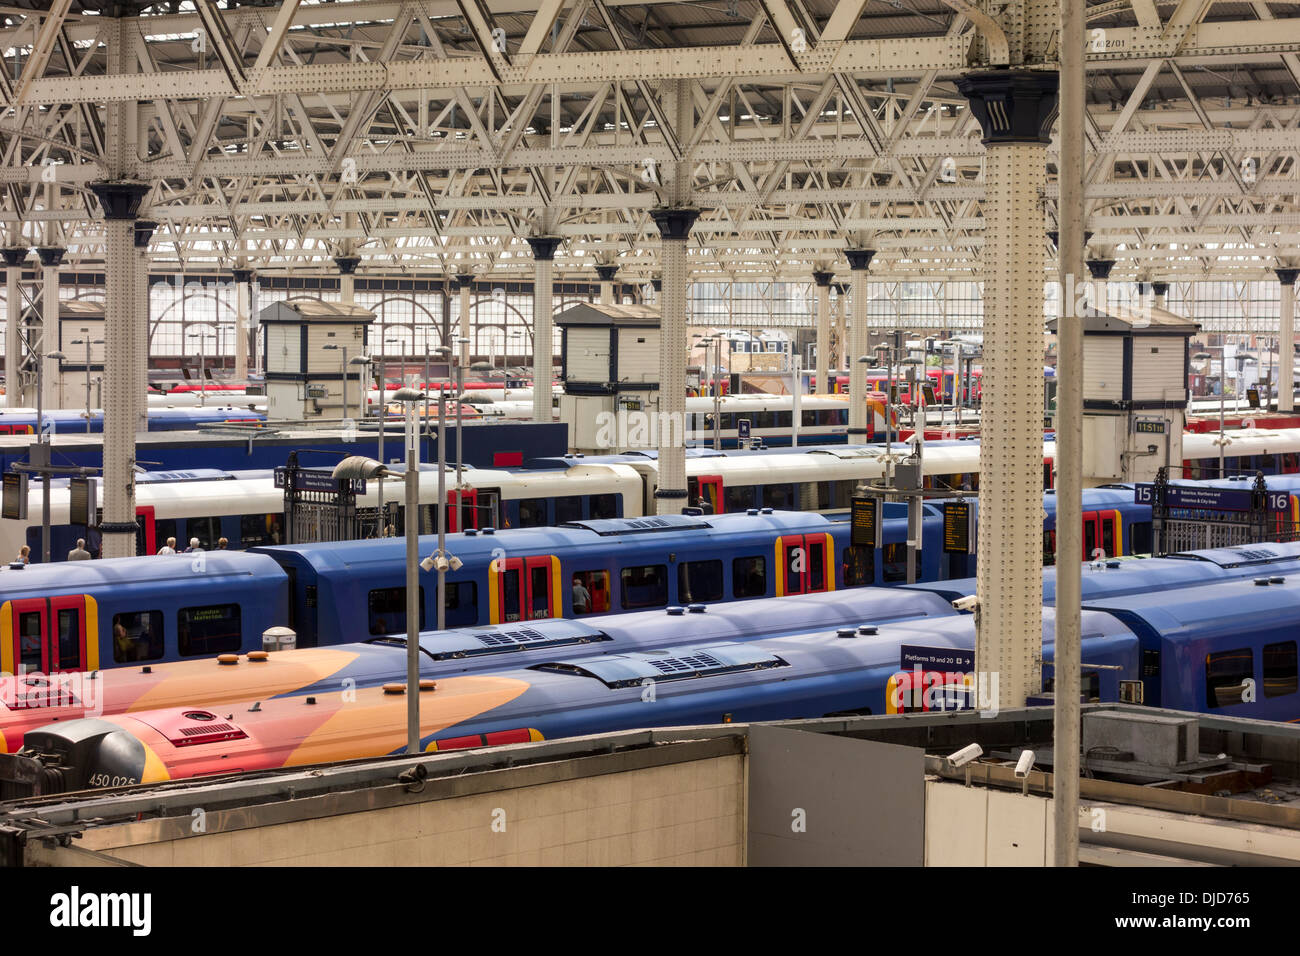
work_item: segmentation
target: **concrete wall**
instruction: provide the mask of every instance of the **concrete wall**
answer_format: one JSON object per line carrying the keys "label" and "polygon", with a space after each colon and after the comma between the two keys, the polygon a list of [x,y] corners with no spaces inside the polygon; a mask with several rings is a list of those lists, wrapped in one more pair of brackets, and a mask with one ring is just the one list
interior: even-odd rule
{"label": "concrete wall", "polygon": [[[734,755],[492,791],[385,808],[177,838],[156,839],[158,820],[94,830],[78,843],[82,849],[102,852],[117,859],[149,865],[182,866],[310,865],[315,866],[564,865],[743,865],[745,861],[745,759]],[[85,865],[85,858],[67,858],[66,865]]]}

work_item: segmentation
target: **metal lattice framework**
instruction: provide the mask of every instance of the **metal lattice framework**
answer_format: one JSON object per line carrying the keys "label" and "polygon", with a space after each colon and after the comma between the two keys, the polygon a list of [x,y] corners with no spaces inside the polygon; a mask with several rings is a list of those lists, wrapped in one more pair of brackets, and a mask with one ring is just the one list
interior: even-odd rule
{"label": "metal lattice framework", "polygon": [[[618,261],[628,282],[657,273],[660,238],[648,211],[678,194],[703,211],[689,240],[688,268],[696,279],[806,278],[818,267],[846,273],[845,244],[874,247],[873,276],[961,279],[981,275],[985,191],[979,128],[952,81],[973,61],[1022,63],[1022,37],[1055,30],[1055,6],[1012,0],[990,15],[962,0],[717,0],[708,3],[626,2],[619,0],[369,0],[221,8],[212,0],[114,8],[54,0],[47,11],[4,7],[0,140],[8,244],[62,244],[74,268],[104,262],[104,227],[86,185],[118,171],[106,150],[109,105],[133,110],[122,167],[151,186],[142,214],[161,223],[150,244],[155,268],[223,269],[240,262],[262,270],[334,272],[333,255],[360,254],[363,273],[477,274],[525,279],[533,272],[526,236],[545,232],[563,237],[555,278],[588,276],[595,261]],[[1300,229],[1300,3],[1114,0],[1089,6],[1088,210],[1093,250],[1118,261],[1115,279],[1259,278],[1294,253]],[[664,93],[678,79],[690,97],[690,122],[664,108]],[[1049,168],[1043,231],[1053,229],[1055,184]],[[107,13],[131,17],[120,33]],[[691,177],[684,190],[672,180],[679,169]]]}

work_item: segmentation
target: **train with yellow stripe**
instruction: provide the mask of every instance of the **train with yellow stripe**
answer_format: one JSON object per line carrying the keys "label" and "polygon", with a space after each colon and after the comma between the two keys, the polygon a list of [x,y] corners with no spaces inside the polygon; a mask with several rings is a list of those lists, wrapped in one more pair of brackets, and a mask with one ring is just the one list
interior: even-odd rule
{"label": "train with yellow stripe", "polygon": [[[647,727],[878,714],[964,706],[997,707],[998,674],[974,669],[975,617],[940,610],[931,614],[867,614],[860,608],[841,608],[839,626],[814,625],[796,633],[755,637],[756,613],[741,613],[726,627],[694,633],[681,627],[666,645],[593,654],[558,644],[531,658],[509,657],[509,665],[420,681],[420,747],[424,752],[503,744]],[[1092,700],[1121,700],[1196,712],[1284,720],[1300,718],[1300,677],[1297,673],[1296,632],[1300,624],[1300,578],[1294,575],[1300,544],[1243,547],[1146,561],[1113,561],[1085,573],[1082,628],[1083,697]],[[17,754],[0,755],[0,798],[278,768],[403,752],[406,742],[406,687],[396,683],[278,696],[263,694],[217,704],[187,704],[54,722],[28,731]],[[1041,681],[1030,702],[1053,690],[1054,614],[1044,613]],[[932,586],[905,589],[922,604],[935,598]],[[834,608],[831,597],[802,597],[789,601]],[[247,661],[248,674],[270,664]]]}
{"label": "train with yellow stripe", "polygon": [[[91,679],[87,674],[32,674],[0,679],[0,752],[20,746],[25,733],[50,722],[171,707],[217,708],[234,701],[322,693],[377,686],[406,679],[406,641],[404,635],[328,647],[223,654],[217,658],[104,670]],[[806,600],[789,597],[673,608],[575,620],[558,619],[420,633],[420,678],[434,679],[543,662],[560,651],[572,659],[606,654],[645,651],[679,643],[773,636],[819,626],[833,627],[848,617],[884,621],[956,614],[949,602],[936,595],[881,588],[864,588],[813,595]]]}

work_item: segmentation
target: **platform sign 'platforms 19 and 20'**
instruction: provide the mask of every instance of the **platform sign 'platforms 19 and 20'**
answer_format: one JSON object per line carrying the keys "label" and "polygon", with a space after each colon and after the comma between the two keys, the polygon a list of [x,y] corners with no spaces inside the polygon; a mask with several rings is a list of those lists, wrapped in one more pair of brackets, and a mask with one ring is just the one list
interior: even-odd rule
{"label": "platform sign 'platforms 19 and 20'", "polygon": [[[1191,487],[1171,484],[1165,487],[1164,504],[1166,508],[1208,511],[1251,511],[1253,492],[1248,488]],[[1289,509],[1289,494],[1285,491],[1265,491],[1265,504],[1268,511],[1284,512]],[[1134,503],[1155,505],[1155,485],[1150,483],[1135,484]]]}

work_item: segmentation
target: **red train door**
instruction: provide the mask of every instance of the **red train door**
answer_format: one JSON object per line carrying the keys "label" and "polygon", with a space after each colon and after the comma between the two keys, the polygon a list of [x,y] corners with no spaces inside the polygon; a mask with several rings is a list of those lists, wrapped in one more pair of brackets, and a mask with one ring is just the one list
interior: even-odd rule
{"label": "red train door", "polygon": [[811,534],[804,536],[779,536],[776,541],[777,582],[775,592],[777,596],[822,592],[835,589],[833,572],[828,571],[832,552],[829,534]]}
{"label": "red train door", "polygon": [[155,516],[154,506],[137,506],[136,511],[138,527],[137,534],[137,555],[154,555],[156,551]]}
{"label": "red train door", "polygon": [[470,488],[463,491],[450,490],[447,494],[448,512],[448,532],[460,532],[468,528],[478,528],[477,511],[478,504],[477,495],[477,489]]}
{"label": "red train door", "polygon": [[51,673],[86,670],[94,665],[87,653],[86,598],[82,595],[16,600],[9,603],[10,627],[13,642],[11,650],[15,673],[32,672]]}
{"label": "red train door", "polygon": [[561,606],[558,600],[558,558],[548,555],[505,559],[503,568],[492,573],[492,623],[507,623],[553,617],[559,613]]}
{"label": "red train door", "polygon": [[723,481],[722,477],[717,475],[703,475],[696,477],[688,478],[689,506],[700,506],[707,505],[712,514],[722,514],[725,506],[722,493]]}

